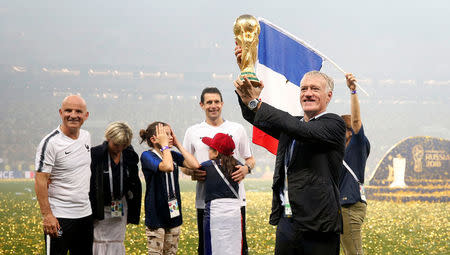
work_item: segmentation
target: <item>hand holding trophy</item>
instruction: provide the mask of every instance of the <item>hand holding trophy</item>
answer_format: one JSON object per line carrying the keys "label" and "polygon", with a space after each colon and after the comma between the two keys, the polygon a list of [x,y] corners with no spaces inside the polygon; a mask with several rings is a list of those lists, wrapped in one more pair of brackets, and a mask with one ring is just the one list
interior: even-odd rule
{"label": "hand holding trophy", "polygon": [[241,56],[241,60],[238,64],[241,71],[240,78],[243,81],[245,76],[251,81],[252,85],[257,87],[261,85],[260,84],[255,72],[255,65],[257,58],[257,48],[259,41],[260,26],[258,20],[251,15],[245,14],[237,18],[234,24],[233,31],[234,31],[236,44],[240,47],[242,51]]}

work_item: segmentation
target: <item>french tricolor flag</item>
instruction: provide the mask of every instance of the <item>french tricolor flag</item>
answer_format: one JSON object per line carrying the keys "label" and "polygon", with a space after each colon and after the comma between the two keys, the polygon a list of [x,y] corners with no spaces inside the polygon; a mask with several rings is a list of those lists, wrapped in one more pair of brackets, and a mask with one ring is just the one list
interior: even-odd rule
{"label": "french tricolor flag", "polygon": [[[271,23],[266,20],[259,18],[261,30],[259,37],[258,54],[258,60],[256,64],[256,69],[257,77],[264,82],[264,88],[260,96],[262,101],[291,114],[297,116],[302,114],[300,102],[300,82],[304,74],[313,70],[321,70],[323,60],[322,57],[303,45],[303,42],[289,33]],[[272,153],[276,154],[279,141],[253,126],[253,143],[262,146]]]}

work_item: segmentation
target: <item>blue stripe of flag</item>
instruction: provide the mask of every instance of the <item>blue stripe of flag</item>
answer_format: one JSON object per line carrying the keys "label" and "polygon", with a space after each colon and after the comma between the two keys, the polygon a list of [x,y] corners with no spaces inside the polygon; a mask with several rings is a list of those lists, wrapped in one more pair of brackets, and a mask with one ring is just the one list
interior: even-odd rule
{"label": "blue stripe of flag", "polygon": [[301,79],[305,73],[314,70],[321,70],[323,59],[318,55],[287,35],[281,32],[270,25],[260,21],[261,31],[259,37],[258,55],[259,63],[285,76],[287,80],[296,85],[299,86]]}

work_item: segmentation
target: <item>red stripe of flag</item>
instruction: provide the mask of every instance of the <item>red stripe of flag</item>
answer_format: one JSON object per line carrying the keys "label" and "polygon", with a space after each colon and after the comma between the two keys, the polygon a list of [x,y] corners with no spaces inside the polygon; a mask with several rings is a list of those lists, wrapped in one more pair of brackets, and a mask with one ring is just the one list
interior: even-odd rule
{"label": "red stripe of flag", "polygon": [[270,152],[275,155],[277,154],[278,140],[267,134],[255,127],[253,127],[253,133],[252,142],[265,148]]}

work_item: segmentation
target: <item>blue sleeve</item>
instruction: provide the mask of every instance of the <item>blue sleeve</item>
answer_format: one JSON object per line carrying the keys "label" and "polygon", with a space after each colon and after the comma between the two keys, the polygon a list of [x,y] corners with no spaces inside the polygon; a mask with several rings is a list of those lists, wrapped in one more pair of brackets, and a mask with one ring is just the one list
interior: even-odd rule
{"label": "blue sleeve", "polygon": [[363,125],[361,125],[361,127],[358,133],[356,135],[352,130],[353,135],[352,136],[352,140],[354,137],[356,141],[357,139],[357,144],[361,146],[361,150],[366,150],[363,152],[367,154],[367,157],[370,153],[370,143],[365,135]]}
{"label": "blue sleeve", "polygon": [[171,150],[172,157],[174,162],[179,166],[183,166],[184,158],[182,154],[178,152],[172,151]]}
{"label": "blue sleeve", "polygon": [[208,160],[206,161],[201,163],[200,166],[200,170],[206,171],[206,178],[204,182],[206,186],[207,185],[213,181],[214,181],[213,177],[212,176],[213,172],[211,171],[215,171],[214,168],[213,163],[212,165],[212,160]]}
{"label": "blue sleeve", "polygon": [[162,160],[156,155],[152,152],[148,151],[146,151],[142,153],[141,158],[141,162],[143,171],[149,171],[152,173],[154,173],[158,171],[159,164],[160,164]]}
{"label": "blue sleeve", "polygon": [[200,168],[199,169],[206,171],[207,167],[212,165],[211,160],[206,160],[208,161],[203,162],[200,164]]}
{"label": "blue sleeve", "polygon": [[352,138],[355,137],[359,138],[357,139],[362,139],[360,138],[364,137],[364,129],[362,124],[361,123],[361,127],[358,133],[355,133],[352,128]]}

